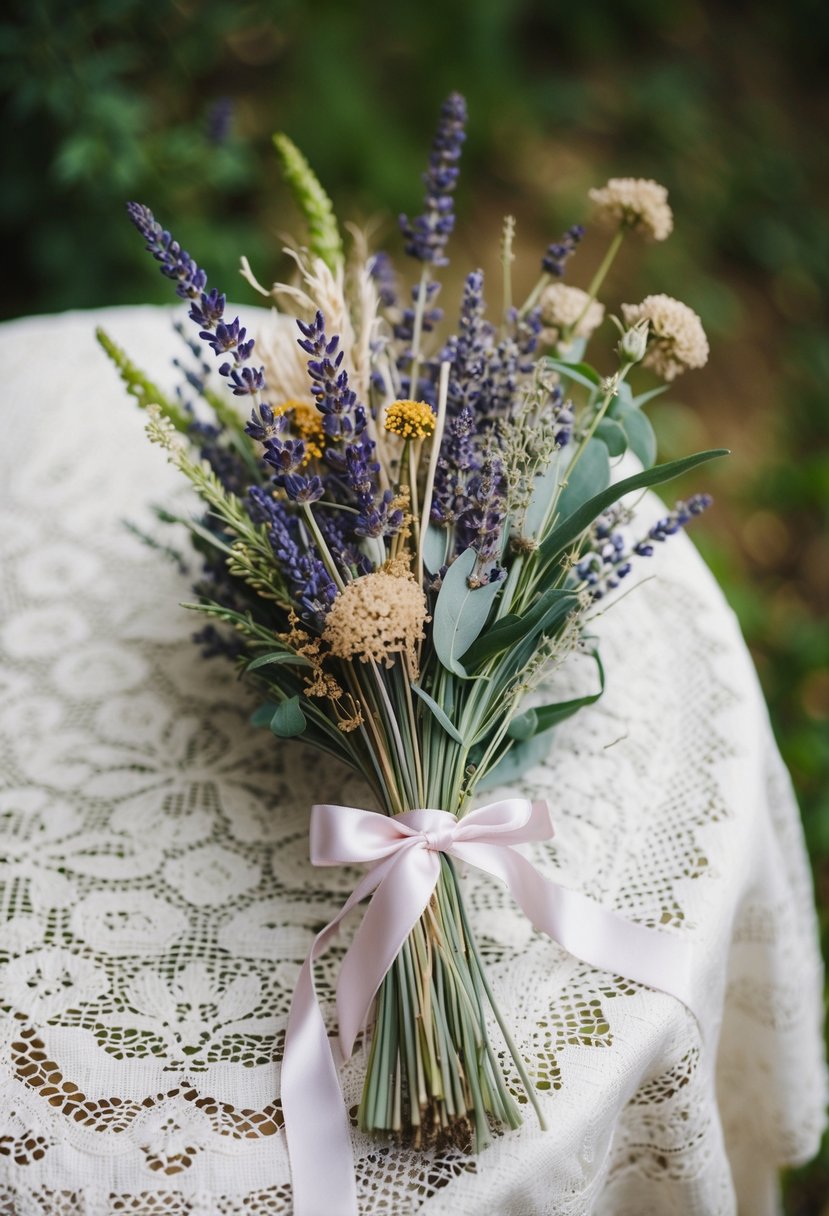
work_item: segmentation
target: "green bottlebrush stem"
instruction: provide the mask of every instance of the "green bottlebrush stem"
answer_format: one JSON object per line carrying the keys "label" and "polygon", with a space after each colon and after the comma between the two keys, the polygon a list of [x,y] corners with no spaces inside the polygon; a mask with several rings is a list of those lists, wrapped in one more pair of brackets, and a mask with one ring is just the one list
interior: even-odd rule
{"label": "green bottlebrush stem", "polygon": [[100,326],[96,331],[96,339],[117,369],[128,393],[134,397],[140,407],[144,409],[153,404],[158,406],[162,414],[179,432],[187,432],[191,421],[183,410],[167,398],[163,392],[141,372],[139,368],[131,362],[124,350],[115,343]]}
{"label": "green bottlebrush stem", "polygon": [[289,137],[282,133],[276,133],[272,139],[282,164],[283,175],[306,221],[309,231],[309,247],[312,253],[320,258],[334,271],[343,261],[343,247],[332,204],[306,159]]}

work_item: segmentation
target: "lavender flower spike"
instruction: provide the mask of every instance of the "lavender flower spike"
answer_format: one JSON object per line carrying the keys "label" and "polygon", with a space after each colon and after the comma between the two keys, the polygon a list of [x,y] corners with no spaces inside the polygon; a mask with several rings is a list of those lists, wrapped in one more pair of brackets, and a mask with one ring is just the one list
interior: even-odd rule
{"label": "lavender flower spike", "polygon": [[196,299],[207,285],[207,275],[172,237],[171,233],[163,229],[149,208],[136,202],[131,202],[126,205],[129,218],[144,238],[147,250],[159,261],[162,274],[175,281],[177,294],[183,299]]}
{"label": "lavender flower spike", "polygon": [[451,195],[457,183],[459,172],[458,164],[465,135],[467,112],[465,100],[459,93],[452,93],[444,102],[429,161],[429,166],[423,177],[426,188],[424,213],[411,222],[406,215],[400,215],[400,225],[405,241],[405,252],[420,261],[438,266],[448,265],[444,251],[454,224]]}

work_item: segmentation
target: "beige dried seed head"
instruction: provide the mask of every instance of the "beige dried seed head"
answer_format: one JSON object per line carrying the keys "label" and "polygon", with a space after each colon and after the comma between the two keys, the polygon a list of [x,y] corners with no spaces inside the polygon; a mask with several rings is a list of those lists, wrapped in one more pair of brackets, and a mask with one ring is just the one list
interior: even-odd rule
{"label": "beige dried seed head", "polygon": [[622,311],[626,325],[630,327],[643,320],[649,322],[649,336],[647,350],[641,365],[649,368],[666,381],[671,381],[684,371],[705,366],[709,355],[709,345],[699,316],[685,304],[665,294],[649,295],[638,305],[622,304]]}
{"label": "beige dried seed head", "polygon": [[589,192],[589,197],[594,204],[596,219],[606,227],[627,226],[648,239],[659,241],[666,239],[673,229],[673,213],[667,201],[668,193],[665,187],[650,179],[612,178],[601,188],[592,188]]}

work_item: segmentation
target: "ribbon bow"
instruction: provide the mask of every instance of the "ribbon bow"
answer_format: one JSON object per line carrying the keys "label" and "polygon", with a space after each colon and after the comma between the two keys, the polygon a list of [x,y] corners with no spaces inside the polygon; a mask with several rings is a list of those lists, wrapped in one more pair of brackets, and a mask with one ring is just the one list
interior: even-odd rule
{"label": "ribbon bow", "polygon": [[348,1120],[338,1080],[336,1062],[316,996],[312,966],[336,934],[341,921],[362,901],[374,893],[340,968],[337,990],[340,1054],[347,1060],[383,979],[429,901],[440,875],[440,853],[474,865],[504,882],[532,924],[589,964],[672,994],[694,1011],[691,946],[687,941],[626,920],[587,897],[548,880],[512,846],[552,838],[554,831],[547,803],[511,797],[474,810],[459,820],[444,810],[418,809],[393,817],[355,808],[326,804],[313,806],[310,831],[311,859],[314,865],[348,865],[366,861],[372,866],[332,921],[318,934],[301,969],[288,1018],[281,1078],[282,1106],[293,1180],[294,1216],[357,1216],[357,1199]]}

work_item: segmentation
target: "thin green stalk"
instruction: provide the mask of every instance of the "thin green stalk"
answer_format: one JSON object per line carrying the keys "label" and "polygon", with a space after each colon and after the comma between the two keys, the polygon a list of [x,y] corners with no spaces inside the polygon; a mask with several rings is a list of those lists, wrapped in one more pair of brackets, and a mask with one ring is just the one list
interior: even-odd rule
{"label": "thin green stalk", "polygon": [[592,279],[587,292],[587,298],[582,309],[574,321],[562,331],[558,341],[558,346],[566,346],[571,340],[595,299],[609,271],[622,243],[627,228],[622,224],[615,234],[610,244],[603,260]]}
{"label": "thin green stalk", "polygon": [[417,1068],[415,1056],[414,1001],[414,996],[409,987],[406,963],[402,949],[395,962],[399,988],[401,1018],[403,1025],[402,1038],[406,1055],[406,1069],[408,1084],[410,1119],[412,1126],[418,1126],[420,1122],[420,1108],[414,1082],[417,1075]]}
{"label": "thin green stalk", "polygon": [[412,360],[410,376],[410,391],[412,398],[416,396],[420,369],[422,332],[423,322],[427,298],[427,288],[430,276],[428,262],[423,268],[419,284],[413,327],[412,348]]}
{"label": "thin green stalk", "polygon": [[374,675],[375,685],[380,694],[381,711],[385,719],[396,748],[396,767],[401,786],[410,802],[414,804],[417,800],[416,791],[412,782],[411,767],[408,762],[408,755],[402,739],[396,713],[390,699],[383,675],[375,661],[371,658],[369,665]]}
{"label": "thin green stalk", "polygon": [[523,318],[532,310],[541,294],[547,285],[553,281],[551,275],[545,272],[539,278],[528,296],[519,310],[519,317]]}
{"label": "thin green stalk", "polygon": [[438,460],[445,425],[450,364],[444,361],[440,366],[436,421],[431,443],[431,448],[423,499],[423,508],[419,531],[419,542],[417,548],[416,577],[419,587],[423,582],[423,546],[429,522]]}
{"label": "thin green stalk", "polygon": [[546,1130],[547,1126],[533,1085],[528,1075],[520,1052],[500,1011],[489,983],[473,937],[458,886],[457,876],[451,862],[447,862],[447,867],[450,871],[459,913],[464,926],[466,939],[470,947],[470,957],[473,961],[476,972],[516,1068],[529,1100],[535,1110],[541,1129]]}
{"label": "thin green stalk", "polygon": [[515,232],[515,216],[506,216],[503,223],[501,249],[502,281],[502,315],[505,321],[508,317],[512,309],[512,263],[514,259],[513,245]]}
{"label": "thin green stalk", "polygon": [[345,590],[345,585],[334,560],[330,552],[313,514],[311,503],[304,503],[303,508],[306,520],[327,570],[341,591]]}

